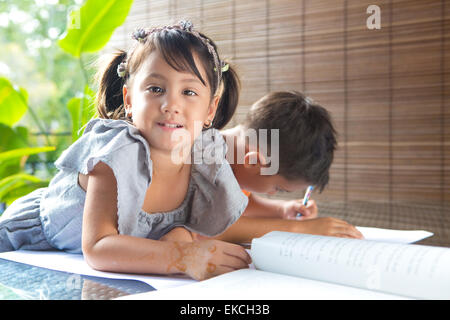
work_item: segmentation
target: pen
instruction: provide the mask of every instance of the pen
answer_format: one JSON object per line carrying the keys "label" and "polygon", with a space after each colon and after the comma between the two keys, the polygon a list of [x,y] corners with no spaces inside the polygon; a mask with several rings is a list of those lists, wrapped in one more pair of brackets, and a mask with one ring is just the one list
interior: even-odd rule
{"label": "pen", "polygon": [[[305,206],[306,206],[311,195],[312,191],[314,187],[312,186],[308,186],[305,193],[302,204]],[[297,218],[301,217],[301,213],[297,213]]]}

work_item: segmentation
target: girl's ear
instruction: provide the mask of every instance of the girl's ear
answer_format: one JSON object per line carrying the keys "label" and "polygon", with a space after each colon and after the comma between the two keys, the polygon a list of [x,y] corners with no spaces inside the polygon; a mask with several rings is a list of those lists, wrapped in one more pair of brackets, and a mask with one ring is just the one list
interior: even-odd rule
{"label": "girl's ear", "polygon": [[214,118],[217,111],[219,100],[220,102],[220,96],[216,95],[218,96],[214,96],[209,106],[208,111],[208,116],[207,114],[208,119],[212,121]]}
{"label": "girl's ear", "polygon": [[125,85],[124,85],[122,90],[123,92],[123,105],[125,109],[126,110],[131,111],[131,95],[129,93],[128,87]]}
{"label": "girl's ear", "polygon": [[250,151],[245,154],[244,159],[244,167],[247,168],[258,168],[265,167],[268,163],[265,157],[264,157],[262,153],[255,151]]}

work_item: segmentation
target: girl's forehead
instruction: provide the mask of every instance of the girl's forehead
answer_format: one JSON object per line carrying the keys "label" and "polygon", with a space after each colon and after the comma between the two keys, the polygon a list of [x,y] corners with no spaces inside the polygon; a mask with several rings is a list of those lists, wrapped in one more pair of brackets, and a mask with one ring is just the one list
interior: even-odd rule
{"label": "girl's forehead", "polygon": [[190,80],[195,79],[203,86],[209,87],[205,70],[197,54],[194,51],[193,56],[195,64],[203,79],[205,79],[206,86],[202,82],[195,73],[191,69],[187,68],[184,70],[178,70],[171,66],[159,50],[153,50],[145,59],[137,73],[141,73],[143,80],[149,76],[155,76],[162,78],[167,78],[173,76],[178,76],[186,80]]}

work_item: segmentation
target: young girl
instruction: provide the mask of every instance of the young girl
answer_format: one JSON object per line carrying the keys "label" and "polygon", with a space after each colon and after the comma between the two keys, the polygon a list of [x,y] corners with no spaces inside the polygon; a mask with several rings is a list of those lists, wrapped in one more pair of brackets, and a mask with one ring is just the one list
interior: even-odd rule
{"label": "young girl", "polygon": [[204,236],[218,235],[239,218],[248,201],[241,191],[228,162],[191,164],[188,153],[180,164],[171,160],[174,149],[173,134],[181,132],[192,138],[187,143],[190,150],[200,142],[201,148],[222,147],[226,143],[216,129],[203,131],[199,121],[206,128],[223,128],[231,118],[237,105],[239,81],[232,68],[220,61],[215,44],[210,39],[194,30],[188,21],[176,25],[148,30],[141,29],[132,34],[137,44],[127,52],[121,52],[114,56],[101,75],[96,105],[101,118],[89,122],[82,137],[62,154],[55,164],[60,171],[52,180],[48,188],[39,189],[13,203],[0,218],[0,251],[23,249],[42,250],[57,249],[84,254],[87,263],[95,269],[120,272],[170,274],[182,273],[199,280],[248,266],[251,258],[241,246],[216,240],[188,241],[172,236],[181,226]]}

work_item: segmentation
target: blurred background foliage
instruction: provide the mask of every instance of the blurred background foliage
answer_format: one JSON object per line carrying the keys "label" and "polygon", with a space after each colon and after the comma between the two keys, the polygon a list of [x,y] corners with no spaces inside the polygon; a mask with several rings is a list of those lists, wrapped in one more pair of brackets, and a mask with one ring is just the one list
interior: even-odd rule
{"label": "blurred background foliage", "polygon": [[0,213],[15,199],[28,193],[37,188],[46,186],[56,171],[53,163],[66,148],[79,137],[85,123],[96,115],[93,100],[95,89],[91,80],[95,72],[95,63],[99,52],[107,42],[115,29],[124,22],[133,0],[115,0],[110,1],[96,0],[0,0],[0,91],[0,204]]}

